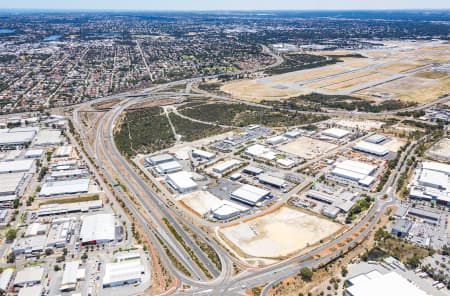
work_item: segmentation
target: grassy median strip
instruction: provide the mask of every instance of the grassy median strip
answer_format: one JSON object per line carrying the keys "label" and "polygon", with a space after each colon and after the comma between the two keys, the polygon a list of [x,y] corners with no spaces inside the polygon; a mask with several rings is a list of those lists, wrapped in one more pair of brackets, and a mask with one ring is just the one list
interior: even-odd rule
{"label": "grassy median strip", "polygon": [[220,259],[218,255],[211,246],[201,240],[196,234],[192,234],[192,236],[196,243],[200,248],[207,256],[210,260],[217,268],[220,271],[222,269],[222,265]]}
{"label": "grassy median strip", "polygon": [[163,220],[169,230],[176,239],[182,246],[189,255],[191,258],[197,265],[200,268],[207,278],[212,279],[213,277],[209,270],[208,270],[195,254],[193,250],[188,246],[181,236],[176,230],[169,222],[166,218],[163,218]]}
{"label": "grassy median strip", "polygon": [[168,247],[156,233],[155,234],[155,235],[157,239],[162,246],[166,254],[169,258],[174,266],[184,274],[190,277],[191,275],[191,274],[187,268],[178,260],[170,250]]}

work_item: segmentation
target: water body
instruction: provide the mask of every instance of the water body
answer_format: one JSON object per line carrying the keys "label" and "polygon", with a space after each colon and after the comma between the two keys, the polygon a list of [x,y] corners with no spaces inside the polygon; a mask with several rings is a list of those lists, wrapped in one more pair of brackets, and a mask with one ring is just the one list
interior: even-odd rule
{"label": "water body", "polygon": [[14,29],[6,28],[0,28],[0,34],[5,34],[14,33],[15,31]]}
{"label": "water body", "polygon": [[61,38],[63,36],[59,35],[51,35],[49,36],[45,38],[44,37],[44,41],[55,41]]}

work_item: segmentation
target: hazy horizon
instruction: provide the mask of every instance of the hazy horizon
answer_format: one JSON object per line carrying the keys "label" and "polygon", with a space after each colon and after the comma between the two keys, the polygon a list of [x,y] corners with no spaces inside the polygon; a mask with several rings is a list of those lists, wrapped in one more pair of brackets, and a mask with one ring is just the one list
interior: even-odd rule
{"label": "hazy horizon", "polygon": [[286,0],[282,2],[273,0],[249,0],[243,1],[233,0],[216,2],[204,0],[167,0],[163,2],[151,3],[144,0],[129,0],[125,3],[118,0],[80,0],[75,2],[71,1],[68,3],[64,1],[44,0],[37,1],[31,0],[17,0],[13,1],[3,1],[0,4],[0,9],[7,9],[12,10],[16,9],[35,10],[135,10],[160,11],[262,11],[266,10],[275,11],[293,10],[297,11],[308,10],[321,10],[325,11],[336,10],[409,10],[450,9],[450,1],[444,0],[432,0],[428,1],[416,0],[380,0],[375,2],[370,0],[349,0],[345,1],[319,0],[313,2],[309,2],[290,0]]}

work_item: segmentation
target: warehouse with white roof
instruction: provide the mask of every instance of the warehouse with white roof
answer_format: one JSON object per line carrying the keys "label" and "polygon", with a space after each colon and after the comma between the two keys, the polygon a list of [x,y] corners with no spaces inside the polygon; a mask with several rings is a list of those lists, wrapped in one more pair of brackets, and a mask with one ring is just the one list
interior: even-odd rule
{"label": "warehouse with white roof", "polygon": [[63,138],[61,134],[61,131],[57,130],[42,129],[44,130],[40,130],[36,136],[34,143],[35,146],[45,146],[58,145],[63,143]]}
{"label": "warehouse with white roof", "polygon": [[83,269],[79,270],[80,262],[81,261],[74,261],[70,262],[66,262],[65,265],[62,279],[61,284],[60,291],[64,292],[71,291],[75,290],[78,280],[83,277],[84,270]]}
{"label": "warehouse with white roof", "polygon": [[73,179],[75,179],[85,177],[88,175],[88,171],[83,169],[71,169],[69,170],[64,170],[56,171],[52,171],[50,175],[50,179],[53,180]]}
{"label": "warehouse with white roof", "polygon": [[71,156],[73,148],[71,145],[67,145],[69,146],[61,146],[57,148],[54,154],[55,157],[67,157]]}
{"label": "warehouse with white roof", "polygon": [[3,160],[6,161],[13,161],[15,160],[21,155],[22,151],[18,149],[16,150],[11,150],[6,153],[6,155]]}
{"label": "warehouse with white roof", "polygon": [[0,174],[11,173],[15,173],[24,172],[26,173],[31,172],[34,167],[35,160],[33,159],[26,159],[24,160],[20,160],[5,162],[0,162]]}
{"label": "warehouse with white roof", "polygon": [[287,141],[287,138],[283,136],[273,136],[275,137],[268,138],[266,141],[267,144],[272,145],[276,145],[284,142]]}
{"label": "warehouse with white roof", "polygon": [[214,159],[216,156],[216,154],[211,152],[206,151],[197,149],[196,149],[192,151],[192,156],[196,158],[201,158],[205,159],[210,160]]}
{"label": "warehouse with white roof", "polygon": [[37,133],[33,131],[23,132],[14,132],[8,131],[10,132],[6,132],[0,133],[0,146],[19,146],[28,144],[32,142],[36,134]]}
{"label": "warehouse with white roof", "polygon": [[243,213],[249,212],[249,208],[243,206],[233,202],[226,200],[222,200],[222,202],[220,206],[213,210],[213,217],[219,220],[225,220],[230,219],[239,215]]}
{"label": "warehouse with white roof", "polygon": [[21,188],[26,180],[26,174],[24,173],[13,173],[9,174],[3,174],[0,179],[0,196],[15,196],[19,194]]}
{"label": "warehouse with white roof", "polygon": [[145,158],[145,161],[150,165],[156,165],[174,160],[174,158],[172,155],[165,153],[164,154],[160,154],[152,156]]}
{"label": "warehouse with white roof", "polygon": [[82,224],[80,234],[80,240],[82,245],[104,244],[112,242],[115,240],[115,218],[113,214],[96,214],[82,217]]}
{"label": "warehouse with white roof", "polygon": [[332,175],[360,183],[360,185],[366,186],[370,186],[375,180],[372,175],[378,167],[367,163],[351,160],[344,160],[346,161],[339,162],[334,165],[334,169],[332,171]]}
{"label": "warehouse with white roof", "polygon": [[417,296],[428,296],[428,294],[406,279],[397,273],[393,271],[386,274],[382,274],[375,270],[369,273],[360,275],[350,279],[347,281],[350,286],[346,289],[345,294],[347,296],[377,296],[381,295],[386,296],[396,296],[400,295]]}
{"label": "warehouse with white roof", "polygon": [[287,182],[283,179],[269,175],[270,174],[259,174],[257,178],[261,184],[264,184],[278,188],[284,188],[287,184]]}
{"label": "warehouse with white roof", "polygon": [[232,160],[225,161],[220,163],[213,167],[213,171],[217,173],[222,174],[228,171],[241,164],[241,161],[234,159],[230,159]]}
{"label": "warehouse with white roof", "polygon": [[410,198],[427,201],[434,201],[440,204],[450,205],[450,165],[436,162],[426,161],[416,168],[414,175],[410,183]]}
{"label": "warehouse with white roof", "polygon": [[14,280],[14,286],[19,287],[31,286],[40,284],[42,280],[45,271],[43,267],[39,266],[32,266],[30,267],[26,267],[22,270],[18,271]]}
{"label": "warehouse with white roof", "polygon": [[247,155],[254,158],[259,158],[267,160],[272,160],[276,159],[277,153],[270,149],[265,146],[259,144],[255,144],[249,147],[243,152]]}
{"label": "warehouse with white roof", "polygon": [[81,179],[72,180],[64,181],[53,181],[44,183],[39,194],[40,196],[44,196],[46,197],[62,195],[77,194],[88,193],[90,180],[89,178],[85,178]]}
{"label": "warehouse with white roof", "polygon": [[352,149],[357,151],[366,153],[381,157],[385,156],[390,153],[389,152],[386,148],[381,145],[370,143],[365,141],[361,141],[357,143],[352,147]]}
{"label": "warehouse with white roof", "polygon": [[0,276],[0,289],[4,291],[6,291],[9,286],[10,283],[14,272],[14,269],[12,268],[6,268],[8,269],[4,269]]}
{"label": "warehouse with white roof", "polygon": [[387,139],[386,136],[378,134],[373,134],[365,139],[364,141],[375,144],[379,144],[383,142]]}
{"label": "warehouse with white roof", "polygon": [[24,287],[20,289],[18,294],[16,295],[19,296],[37,296],[42,295],[43,291],[44,293],[44,289],[43,285],[39,284],[41,285],[29,286],[31,287]]}
{"label": "warehouse with white roof", "polygon": [[429,170],[443,173],[450,176],[450,165],[442,163],[436,162],[426,161],[422,163],[422,168],[426,170]]}
{"label": "warehouse with white roof", "polygon": [[41,149],[32,149],[25,152],[24,156],[26,158],[41,159],[43,156],[45,152],[45,150]]}
{"label": "warehouse with white roof", "polygon": [[322,131],[322,135],[338,139],[341,139],[345,137],[350,134],[350,132],[346,130],[338,128],[332,128]]}
{"label": "warehouse with white roof", "polygon": [[181,171],[172,174],[168,174],[166,178],[166,182],[172,187],[176,190],[181,193],[185,193],[196,190],[198,186],[198,184],[191,178],[193,177],[191,173],[185,171]]}
{"label": "warehouse with white roof", "polygon": [[232,199],[240,201],[249,205],[254,206],[266,199],[270,198],[271,196],[271,192],[251,185],[245,184],[236,190],[232,192],[230,196]]}
{"label": "warehouse with white roof", "polygon": [[158,165],[154,168],[157,173],[160,174],[168,174],[177,172],[182,170],[182,168],[183,168],[179,162],[175,161],[168,161],[170,162],[165,162]]}
{"label": "warehouse with white roof", "polygon": [[145,273],[145,269],[140,259],[135,260],[127,260],[119,262],[111,263],[107,263],[105,267],[105,272],[102,284],[103,288],[115,287],[125,285],[131,284],[135,284],[141,282]]}

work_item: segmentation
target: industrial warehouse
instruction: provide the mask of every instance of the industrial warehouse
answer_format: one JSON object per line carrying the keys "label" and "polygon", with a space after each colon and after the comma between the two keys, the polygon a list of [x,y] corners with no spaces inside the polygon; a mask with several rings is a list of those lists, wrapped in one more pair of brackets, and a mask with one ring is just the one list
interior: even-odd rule
{"label": "industrial warehouse", "polygon": [[82,224],[80,232],[80,241],[82,245],[86,245],[105,244],[113,242],[116,238],[116,227],[115,218],[113,214],[99,214],[95,215],[90,215],[82,217]]}
{"label": "industrial warehouse", "polygon": [[350,134],[350,132],[346,130],[338,128],[332,128],[322,131],[322,134],[325,136],[334,138],[338,139],[342,139]]}
{"label": "industrial warehouse", "polygon": [[409,194],[412,199],[427,201],[431,202],[432,201],[444,205],[450,205],[450,165],[439,163],[438,162],[424,161],[416,169],[409,185],[410,190]]}
{"label": "industrial warehouse", "polygon": [[168,184],[179,192],[182,193],[186,193],[197,189],[198,185],[192,178],[192,173],[186,172],[187,171],[182,171],[180,172],[179,172],[167,175],[167,176],[166,180]]}
{"label": "industrial warehouse", "polygon": [[391,296],[397,295],[420,296],[425,296],[429,295],[395,272],[390,272],[386,274],[382,274],[375,270],[366,274],[362,274],[348,280],[349,287],[346,289],[345,296],[375,296],[382,295]]}
{"label": "industrial warehouse", "polygon": [[359,161],[349,160],[344,160],[344,161],[336,163],[331,173],[335,176],[354,181],[363,186],[369,187],[375,180],[375,178],[373,175],[377,169],[376,166],[365,163]]}
{"label": "industrial warehouse", "polygon": [[271,196],[271,192],[254,186],[248,185],[243,185],[238,189],[232,192],[230,196],[233,199],[240,201],[249,205],[254,206],[266,199],[270,198]]}
{"label": "industrial warehouse", "polygon": [[380,145],[364,141],[361,141],[354,145],[353,148],[354,150],[370,154],[381,157],[386,156],[389,152],[390,151]]}
{"label": "industrial warehouse", "polygon": [[88,193],[90,180],[86,178],[86,179],[71,180],[65,181],[56,181],[48,182],[44,183],[39,194],[41,196],[47,197],[61,195],[77,194],[84,193]]}

